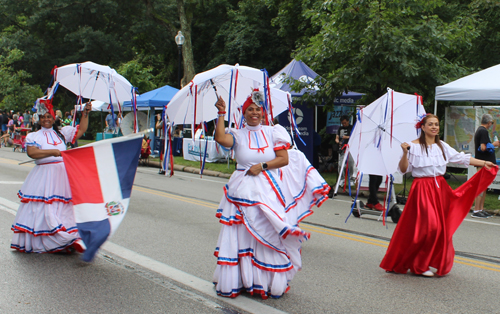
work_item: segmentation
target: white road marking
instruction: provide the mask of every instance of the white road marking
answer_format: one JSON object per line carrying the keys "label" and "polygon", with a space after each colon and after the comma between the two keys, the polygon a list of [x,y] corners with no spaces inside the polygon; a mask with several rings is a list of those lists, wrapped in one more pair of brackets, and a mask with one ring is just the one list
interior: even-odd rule
{"label": "white road marking", "polygon": [[13,212],[14,216],[17,212],[17,208],[19,207],[20,203],[17,203],[4,198],[0,197],[0,206],[4,207],[2,208],[11,213]]}
{"label": "white road marking", "polygon": [[7,212],[15,216],[17,213],[17,211],[15,211],[2,205],[0,205],[0,210],[6,211]]}
{"label": "white road marking", "polygon": [[[251,313],[282,314],[287,312],[284,312],[251,299],[245,296],[239,296],[234,299],[229,298],[217,297],[215,291],[213,283],[209,282],[160,262],[145,256],[108,241],[101,248],[110,253],[162,275],[202,293],[218,298],[222,302],[229,304],[244,311]],[[4,198],[0,197],[0,209],[16,216],[18,204]]]}
{"label": "white road marking", "polygon": [[8,184],[21,185],[25,182],[23,181],[0,181],[0,184]]}
{"label": "white road marking", "polygon": [[[140,254],[120,246],[108,241],[103,245],[103,249],[122,258],[165,276],[196,290],[212,296],[216,296],[213,283],[204,280],[192,275],[179,270]],[[218,297],[223,302],[251,313],[276,313],[276,314],[284,312],[251,299],[244,296],[240,296],[234,299]]]}

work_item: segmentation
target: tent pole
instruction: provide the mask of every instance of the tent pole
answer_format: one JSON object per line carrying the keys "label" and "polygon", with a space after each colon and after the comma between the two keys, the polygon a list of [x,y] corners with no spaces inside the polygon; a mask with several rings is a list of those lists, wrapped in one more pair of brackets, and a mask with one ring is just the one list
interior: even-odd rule
{"label": "tent pole", "polygon": [[317,110],[317,105],[315,105],[315,132],[317,132],[317,112],[318,108]]}
{"label": "tent pole", "polygon": [[435,99],[434,110],[434,115],[437,115],[437,105],[438,101]]}

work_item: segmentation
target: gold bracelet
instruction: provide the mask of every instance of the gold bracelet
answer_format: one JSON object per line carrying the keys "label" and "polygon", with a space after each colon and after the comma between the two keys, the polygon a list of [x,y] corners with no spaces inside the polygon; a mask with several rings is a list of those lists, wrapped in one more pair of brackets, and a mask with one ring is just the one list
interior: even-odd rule
{"label": "gold bracelet", "polygon": [[484,166],[483,167],[487,166],[486,165],[486,161],[484,161]]}

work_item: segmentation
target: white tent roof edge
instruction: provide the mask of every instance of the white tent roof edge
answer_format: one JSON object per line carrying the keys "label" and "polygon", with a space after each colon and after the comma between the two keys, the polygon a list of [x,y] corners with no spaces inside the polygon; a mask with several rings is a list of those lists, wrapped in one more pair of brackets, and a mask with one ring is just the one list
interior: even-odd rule
{"label": "white tent roof edge", "polygon": [[500,75],[500,64],[499,64],[461,78],[441,86],[437,86],[435,90],[435,99],[434,114],[437,114],[437,105],[438,101],[469,101],[487,103],[500,103],[500,82],[498,78]]}

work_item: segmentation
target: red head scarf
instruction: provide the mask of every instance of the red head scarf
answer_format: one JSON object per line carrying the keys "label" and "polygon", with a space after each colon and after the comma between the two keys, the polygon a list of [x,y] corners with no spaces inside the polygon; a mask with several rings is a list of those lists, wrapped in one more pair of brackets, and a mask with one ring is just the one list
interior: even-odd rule
{"label": "red head scarf", "polygon": [[256,92],[258,92],[258,89],[254,89],[251,95],[247,98],[242,107],[242,113],[244,114],[246,110],[251,104],[255,104],[260,107],[261,107],[261,104],[255,102],[253,98],[253,94]]}

